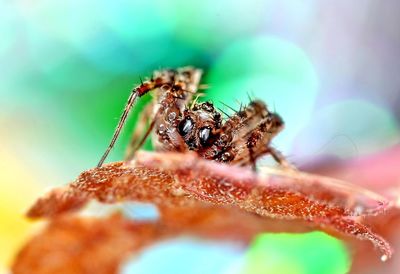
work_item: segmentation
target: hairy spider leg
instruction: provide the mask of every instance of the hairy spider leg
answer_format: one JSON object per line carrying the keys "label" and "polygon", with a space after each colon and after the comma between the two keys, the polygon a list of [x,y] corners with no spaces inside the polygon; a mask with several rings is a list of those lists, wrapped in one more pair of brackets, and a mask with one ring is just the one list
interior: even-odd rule
{"label": "hairy spider leg", "polygon": [[278,150],[270,145],[269,144],[266,148],[266,150],[265,154],[269,153],[277,163],[278,163],[283,167],[288,169],[297,170],[297,169],[293,164],[288,161],[282,153],[282,152]]}
{"label": "hairy spider leg", "polygon": [[[227,162],[226,159],[231,163],[243,165],[251,165],[255,166],[255,162],[260,151],[262,147],[258,147],[259,140],[254,136],[250,141],[253,141],[254,147],[252,145],[248,146],[249,140],[251,133],[258,132],[264,144],[263,149],[268,145],[270,140],[281,130],[277,127],[270,127],[269,131],[271,135],[263,134],[261,130],[265,131],[265,127],[262,126],[268,121],[272,120],[277,115],[269,113],[267,106],[262,101],[254,100],[226,120],[221,130],[220,141],[216,143],[224,146],[219,150],[223,151],[217,157],[216,161]],[[268,151],[264,151],[263,154],[268,153]]]}
{"label": "hairy spider leg", "polygon": [[[256,159],[260,158],[261,156],[272,152],[272,156],[278,163],[282,163],[281,158],[283,158],[283,155],[279,155],[282,157],[276,157],[277,154],[275,150],[269,148],[271,140],[275,135],[281,131],[283,127],[283,123],[280,117],[275,114],[270,113],[265,119],[261,120],[258,126],[244,136],[246,140],[247,151],[244,149],[245,164],[250,164],[255,170]],[[245,158],[247,153],[247,159]]]}
{"label": "hairy spider leg", "polygon": [[[287,167],[292,167],[280,152],[271,147],[270,144],[271,139],[283,129],[283,120],[277,115],[270,112],[265,104],[261,101],[256,100],[251,102],[248,106],[227,121],[226,125],[235,125],[229,130],[234,137],[231,145],[232,149],[236,155],[232,162],[232,163],[244,165],[251,165],[255,169],[256,160],[260,157],[266,154],[270,154],[280,165]],[[246,139],[246,143],[242,141]]]}
{"label": "hairy spider leg", "polygon": [[244,107],[242,111],[235,112],[235,114],[230,117],[224,124],[222,130],[231,133],[232,137],[232,142],[236,142],[242,140],[243,135],[244,135],[250,130],[257,126],[260,120],[264,119],[269,113],[267,108],[265,104],[261,101],[255,100],[257,101],[251,101],[248,105]]}
{"label": "hairy spider leg", "polygon": [[144,107],[145,108],[141,114],[134,130],[131,137],[130,142],[126,150],[124,161],[128,161],[132,159],[136,151],[143,145],[149,134],[154,127],[155,122],[154,117],[152,120],[151,117],[153,117],[154,101],[152,101]]}
{"label": "hairy spider leg", "polygon": [[125,123],[129,113],[136,101],[138,97],[141,97],[151,91],[160,88],[165,85],[169,87],[162,90],[165,91],[175,91],[177,90],[184,91],[187,96],[191,98],[191,94],[196,92],[197,90],[198,83],[200,79],[202,71],[191,67],[185,67],[175,70],[169,70],[171,69],[156,71],[151,79],[144,81],[141,80],[141,84],[132,90],[129,97],[109,145],[98,163],[97,167],[101,167],[114,145]]}
{"label": "hairy spider leg", "polygon": [[214,154],[211,152],[215,151],[216,155],[213,159],[219,162],[233,162],[238,156],[238,152],[234,144],[239,143],[243,141],[243,137],[249,130],[254,128],[258,123],[262,119],[267,115],[268,111],[264,103],[260,101],[251,101],[248,105],[244,107],[239,111],[231,115],[225,114],[223,110],[218,109],[227,116],[227,120],[223,124],[220,130],[220,133],[218,138],[214,145],[205,150],[203,153],[205,155]]}

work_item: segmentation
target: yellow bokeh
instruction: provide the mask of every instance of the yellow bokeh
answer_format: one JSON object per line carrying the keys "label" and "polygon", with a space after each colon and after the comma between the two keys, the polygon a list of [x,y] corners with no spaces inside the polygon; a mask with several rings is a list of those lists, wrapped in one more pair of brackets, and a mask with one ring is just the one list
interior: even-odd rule
{"label": "yellow bokeh", "polygon": [[32,170],[28,167],[22,165],[20,161],[14,157],[12,151],[7,151],[5,147],[0,147],[0,182],[1,186],[0,197],[0,271],[9,267],[13,257],[29,235],[29,230],[33,224],[23,216],[25,211],[38,195],[39,191],[39,186]]}

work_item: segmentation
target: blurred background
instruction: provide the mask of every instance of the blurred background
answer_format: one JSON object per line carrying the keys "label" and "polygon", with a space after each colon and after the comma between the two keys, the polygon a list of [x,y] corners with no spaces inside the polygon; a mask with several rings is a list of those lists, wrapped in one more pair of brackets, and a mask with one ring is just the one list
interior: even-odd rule
{"label": "blurred background", "polygon": [[[247,103],[247,94],[265,100],[271,109],[282,115],[287,127],[273,142],[296,165],[324,156],[346,159],[376,153],[399,143],[400,99],[400,54],[399,1],[351,1],[283,0],[211,1],[158,0],[136,1],[49,1],[0,1],[0,269],[6,269],[14,252],[29,235],[32,225],[23,218],[22,213],[41,194],[51,187],[64,184],[76,177],[80,172],[96,165],[108,143],[131,88],[155,69],[193,65],[205,69],[204,83],[209,84],[206,99],[212,99],[219,106],[219,100],[236,107],[237,101]],[[108,160],[113,161],[121,159],[143,102],[137,108]]]}

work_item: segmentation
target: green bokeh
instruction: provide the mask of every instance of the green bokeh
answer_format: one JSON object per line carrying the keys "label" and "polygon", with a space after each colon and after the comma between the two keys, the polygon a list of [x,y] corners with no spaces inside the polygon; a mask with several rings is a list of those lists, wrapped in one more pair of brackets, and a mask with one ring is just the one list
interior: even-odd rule
{"label": "green bokeh", "polygon": [[272,111],[281,113],[288,129],[278,138],[277,146],[284,151],[288,149],[292,141],[303,125],[309,121],[313,108],[317,93],[318,82],[315,70],[308,57],[298,46],[277,37],[267,36],[260,36],[251,38],[240,40],[229,46],[217,59],[207,76],[206,81],[210,86],[206,98],[213,99],[216,105],[223,108],[219,100],[236,108],[239,108],[237,101],[244,103],[249,102],[248,93],[251,97],[260,99],[267,103]]}
{"label": "green bokeh", "polygon": [[303,234],[289,234],[285,233],[279,234],[262,234],[256,237],[249,249],[247,253],[242,274],[263,274],[268,273],[291,274],[342,274],[348,272],[350,265],[350,258],[345,246],[341,241],[322,232],[317,231]]}
{"label": "green bokeh", "polygon": [[383,107],[368,101],[360,99],[349,99],[336,102],[318,110],[315,114],[312,122],[306,127],[302,131],[297,138],[296,142],[299,144],[309,142],[308,151],[305,151],[299,146],[298,150],[306,155],[313,152],[334,155],[338,157],[345,158],[368,154],[386,149],[396,144],[399,140],[400,128],[393,114],[388,110]]}
{"label": "green bokeh", "polygon": [[176,26],[174,33],[178,40],[187,42],[193,47],[203,51],[210,52],[213,56],[219,50],[225,47],[239,38],[246,37],[259,31],[265,19],[263,16],[266,10],[266,4],[264,0],[235,1],[223,0],[218,1],[210,0],[197,1],[175,0],[156,0],[157,6],[161,14],[167,22],[174,22]]}
{"label": "green bokeh", "polygon": [[[316,120],[322,127],[317,131],[320,136],[324,136],[328,139],[331,136],[335,136],[335,134],[341,134],[347,136],[352,140],[356,140],[357,150],[361,151],[365,154],[372,153],[386,149],[398,143],[400,130],[395,118],[393,114],[388,110],[380,106],[364,100],[345,100],[328,106],[318,113]],[[349,152],[336,149],[332,147],[330,153],[340,156],[344,156]]]}

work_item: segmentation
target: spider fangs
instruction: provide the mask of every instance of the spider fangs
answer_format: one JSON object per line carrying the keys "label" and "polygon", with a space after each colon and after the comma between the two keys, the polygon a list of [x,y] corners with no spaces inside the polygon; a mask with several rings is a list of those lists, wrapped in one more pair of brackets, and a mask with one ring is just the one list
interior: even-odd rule
{"label": "spider fangs", "polygon": [[[270,141],[283,127],[283,122],[279,115],[270,112],[265,104],[259,100],[251,101],[249,105],[240,109],[223,121],[220,112],[216,110],[211,102],[197,103],[194,97],[198,89],[202,71],[192,67],[184,67],[174,70],[167,70],[155,71],[151,79],[144,81],[137,87],[133,89],[109,146],[98,164],[98,168],[102,165],[113,146],[125,122],[129,112],[137,99],[150,91],[155,89],[155,99],[147,107],[142,116],[141,121],[134,134],[128,151],[127,160],[132,159],[135,153],[154,129],[153,140],[156,151],[186,152],[191,150],[196,152],[200,157],[214,161],[254,167],[256,159],[265,154],[271,154],[277,162],[285,166],[290,166],[279,152],[270,146]],[[150,127],[145,131],[144,125],[150,119]]]}

